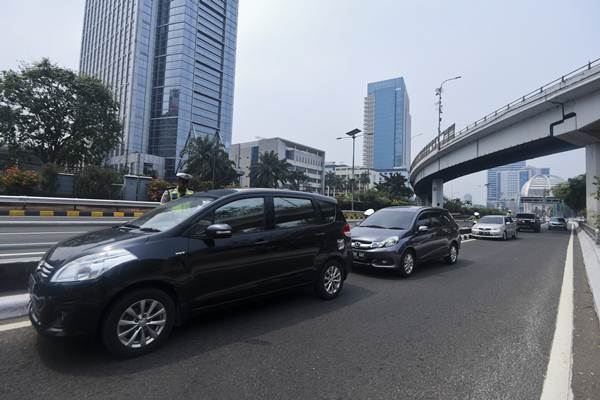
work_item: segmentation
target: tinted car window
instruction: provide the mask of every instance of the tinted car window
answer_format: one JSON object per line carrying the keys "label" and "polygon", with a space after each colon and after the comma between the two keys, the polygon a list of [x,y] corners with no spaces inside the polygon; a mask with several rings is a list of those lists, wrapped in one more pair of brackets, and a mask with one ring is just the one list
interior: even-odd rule
{"label": "tinted car window", "polygon": [[425,213],[422,213],[418,218],[416,225],[417,227],[422,226],[430,226],[431,224],[431,219],[429,218],[429,214]]}
{"label": "tinted car window", "polygon": [[383,209],[376,212],[367,218],[361,223],[360,227],[368,227],[390,229],[408,229],[411,227],[414,216],[414,212],[400,209]]}
{"label": "tinted car window", "polygon": [[438,227],[442,226],[442,223],[441,214],[437,213],[433,213],[431,214],[430,215],[430,221],[431,227]]}
{"label": "tinted car window", "polygon": [[535,216],[534,214],[520,213],[516,215],[516,218],[533,219],[535,218]]}
{"label": "tinted car window", "polygon": [[320,207],[322,216],[325,223],[330,223],[335,221],[336,215],[336,204],[334,203],[324,201],[320,201],[318,202]]}
{"label": "tinted car window", "polygon": [[311,199],[280,197],[274,197],[274,207],[275,227],[280,228],[285,228],[302,226],[316,223],[315,211]]}
{"label": "tinted car window", "polygon": [[228,224],[232,227],[233,233],[244,233],[260,231],[265,229],[265,211],[264,198],[249,198],[233,201],[215,210],[214,215],[213,223],[218,224]]}
{"label": "tinted car window", "polygon": [[485,216],[480,219],[479,223],[486,224],[504,224],[504,217],[496,216]]}

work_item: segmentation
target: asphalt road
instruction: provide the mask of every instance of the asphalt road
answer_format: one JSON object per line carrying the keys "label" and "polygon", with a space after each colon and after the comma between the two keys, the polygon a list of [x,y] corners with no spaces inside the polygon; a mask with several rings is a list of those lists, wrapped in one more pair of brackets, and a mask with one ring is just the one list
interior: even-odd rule
{"label": "asphalt road", "polygon": [[58,242],[89,231],[105,228],[113,224],[126,221],[126,218],[103,218],[81,217],[0,217],[0,263],[13,263],[18,260],[35,260],[40,258],[46,250]]}
{"label": "asphalt road", "polygon": [[517,241],[471,241],[464,244],[458,264],[427,263],[411,279],[401,279],[389,273],[360,271],[351,275],[340,298],[329,302],[318,301],[308,290],[298,291],[205,315],[176,330],[167,344],[156,352],[139,359],[119,361],[110,358],[99,345],[90,340],[60,341],[41,338],[29,327],[0,333],[0,399],[132,398],[235,399],[539,399],[550,351],[569,235],[562,232],[546,232],[541,234],[522,233]]}

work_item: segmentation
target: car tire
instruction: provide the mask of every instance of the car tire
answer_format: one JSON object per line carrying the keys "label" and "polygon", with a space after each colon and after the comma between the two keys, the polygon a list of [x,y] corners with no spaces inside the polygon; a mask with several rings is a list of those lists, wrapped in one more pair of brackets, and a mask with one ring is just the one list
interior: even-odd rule
{"label": "car tire", "polygon": [[400,259],[400,263],[398,271],[399,275],[403,277],[408,277],[412,275],[417,263],[416,256],[412,250],[406,250]]}
{"label": "car tire", "polygon": [[444,258],[444,260],[447,264],[452,265],[456,263],[458,259],[458,253],[459,253],[457,244],[456,243],[452,243],[449,250],[449,255]]}
{"label": "car tire", "polygon": [[343,289],[344,279],[344,271],[340,262],[333,260],[328,260],[321,269],[317,278],[314,284],[314,289],[317,296],[324,300],[330,300],[338,296]]}
{"label": "car tire", "polygon": [[163,344],[170,334],[175,323],[176,309],[175,304],[171,297],[162,290],[151,288],[144,288],[135,290],[125,294],[116,300],[108,309],[103,320],[101,328],[101,338],[104,345],[110,353],[119,357],[128,358],[139,356],[150,352]]}

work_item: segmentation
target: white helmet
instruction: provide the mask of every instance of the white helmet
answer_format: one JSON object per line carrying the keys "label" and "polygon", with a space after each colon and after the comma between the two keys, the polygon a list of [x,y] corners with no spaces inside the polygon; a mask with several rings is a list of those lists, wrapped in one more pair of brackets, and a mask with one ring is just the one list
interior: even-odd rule
{"label": "white helmet", "polygon": [[480,215],[479,212],[474,212],[474,216],[479,216]]}
{"label": "white helmet", "polygon": [[180,172],[176,174],[177,177],[187,181],[188,181],[193,177],[189,174]]}

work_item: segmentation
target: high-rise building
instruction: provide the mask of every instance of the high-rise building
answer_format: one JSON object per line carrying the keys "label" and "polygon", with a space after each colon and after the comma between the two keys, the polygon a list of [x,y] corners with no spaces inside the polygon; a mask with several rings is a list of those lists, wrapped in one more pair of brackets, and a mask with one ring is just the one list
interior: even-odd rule
{"label": "high-rise building", "polygon": [[380,171],[392,171],[396,170],[407,175],[410,165],[411,135],[411,119],[409,105],[409,100],[404,79],[399,78],[369,83],[367,89],[364,106],[364,124],[363,163],[366,168],[374,169]]}
{"label": "high-rise building", "polygon": [[490,169],[487,172],[487,205],[491,207],[518,209],[521,190],[525,184],[532,177],[536,175],[550,175],[550,168],[539,168],[531,166],[527,166],[525,161],[522,161]]}
{"label": "high-rise building", "polygon": [[285,160],[290,171],[301,171],[305,173],[307,181],[302,184],[300,189],[304,191],[323,193],[324,189],[325,159],[325,151],[277,137],[272,138],[265,138],[248,142],[233,144],[231,147],[230,158],[234,163],[236,168],[240,174],[240,186],[244,188],[251,187],[255,187],[251,173],[253,169],[258,163],[261,154],[272,151],[275,153],[280,160]]}
{"label": "high-rise building", "polygon": [[86,0],[80,66],[80,73],[100,78],[111,90],[120,106],[120,115],[123,125],[122,143],[110,154],[109,164],[135,174],[148,174],[155,170],[160,176],[173,177],[180,162],[180,154],[190,136],[206,135],[217,138],[229,149],[231,143],[238,0]]}

